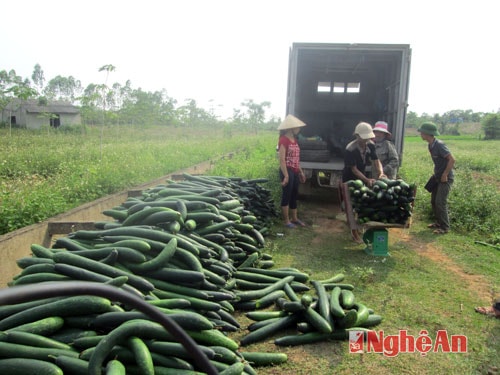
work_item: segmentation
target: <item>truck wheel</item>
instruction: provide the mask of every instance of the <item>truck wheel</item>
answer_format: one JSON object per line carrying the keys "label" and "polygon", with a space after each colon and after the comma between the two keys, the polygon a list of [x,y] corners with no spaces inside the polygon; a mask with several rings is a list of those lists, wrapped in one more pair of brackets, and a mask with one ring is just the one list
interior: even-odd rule
{"label": "truck wheel", "polygon": [[300,161],[319,162],[328,162],[330,159],[330,154],[329,150],[309,150],[305,149],[307,150],[301,150],[300,153]]}

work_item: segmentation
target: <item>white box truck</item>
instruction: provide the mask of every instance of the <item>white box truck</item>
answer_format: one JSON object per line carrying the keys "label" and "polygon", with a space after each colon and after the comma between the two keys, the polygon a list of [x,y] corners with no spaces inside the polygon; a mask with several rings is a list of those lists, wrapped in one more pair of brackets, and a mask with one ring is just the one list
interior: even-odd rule
{"label": "white box truck", "polygon": [[393,136],[393,141],[401,159],[403,148],[405,120],[407,106],[411,57],[410,45],[404,44],[355,44],[323,43],[293,43],[290,49],[289,60],[286,113],[295,115],[308,125],[301,130],[301,165],[308,179],[306,184],[301,184],[301,195],[311,195],[311,187],[317,186],[337,189],[341,180],[342,170],[344,166],[343,155],[345,147],[352,139],[355,126],[362,120],[373,125],[378,120],[386,121]]}

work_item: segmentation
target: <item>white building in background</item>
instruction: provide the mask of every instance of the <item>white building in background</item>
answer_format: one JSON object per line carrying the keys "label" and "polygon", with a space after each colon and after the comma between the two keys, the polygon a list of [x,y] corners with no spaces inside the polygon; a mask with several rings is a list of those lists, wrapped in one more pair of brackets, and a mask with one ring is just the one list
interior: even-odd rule
{"label": "white building in background", "polygon": [[81,120],[80,109],[69,102],[59,101],[50,101],[45,104],[41,104],[38,100],[34,99],[24,100],[14,99],[2,110],[0,122],[2,123],[9,124],[13,127],[18,127],[30,129],[38,129],[44,126],[49,126],[55,128],[63,126],[77,125],[81,124]]}

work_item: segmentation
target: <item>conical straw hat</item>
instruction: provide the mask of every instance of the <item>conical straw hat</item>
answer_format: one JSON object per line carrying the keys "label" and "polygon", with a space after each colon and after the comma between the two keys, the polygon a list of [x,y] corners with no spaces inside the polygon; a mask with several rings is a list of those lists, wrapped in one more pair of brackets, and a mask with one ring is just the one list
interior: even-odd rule
{"label": "conical straw hat", "polygon": [[306,124],[294,116],[292,115],[287,115],[283,122],[279,125],[278,130],[283,130],[296,128],[306,126]]}

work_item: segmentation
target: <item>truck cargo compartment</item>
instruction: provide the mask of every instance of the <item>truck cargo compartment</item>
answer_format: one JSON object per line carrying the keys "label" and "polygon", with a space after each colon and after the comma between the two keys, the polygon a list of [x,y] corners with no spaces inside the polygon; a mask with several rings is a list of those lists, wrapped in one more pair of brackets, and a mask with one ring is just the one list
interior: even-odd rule
{"label": "truck cargo compartment", "polygon": [[373,125],[376,121],[382,120],[388,123],[393,136],[393,141],[401,159],[403,147],[404,127],[407,104],[411,50],[408,44],[360,44],[316,43],[294,43],[290,50],[288,76],[287,101],[287,114],[293,114],[308,125],[301,130],[300,136],[302,160],[301,165],[308,176],[314,176],[316,170],[329,171],[338,175],[343,168],[343,155],[345,147],[353,138],[353,130],[359,122],[364,121]]}

